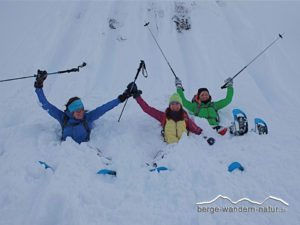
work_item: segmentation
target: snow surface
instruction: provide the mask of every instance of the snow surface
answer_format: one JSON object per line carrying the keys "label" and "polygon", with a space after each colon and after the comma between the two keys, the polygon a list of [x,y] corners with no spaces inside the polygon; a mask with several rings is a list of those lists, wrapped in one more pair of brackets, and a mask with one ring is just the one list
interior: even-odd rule
{"label": "snow surface", "polygon": [[[197,124],[204,129],[206,134],[216,138],[216,144],[210,147],[200,136],[192,135],[182,138],[179,143],[167,146],[162,140],[159,123],[144,113],[133,99],[129,100],[120,123],[116,122],[123,106],[118,106],[95,122],[90,142],[79,145],[70,139],[60,144],[60,125],[40,108],[31,79],[1,83],[0,138],[0,225],[110,224],[300,224],[299,137],[300,80],[298,71],[300,47],[299,43],[300,1],[197,1],[181,3],[169,1],[44,1],[0,1],[0,57],[1,79],[5,79],[35,74],[37,69],[44,69],[50,72],[72,68],[86,61],[88,66],[78,73],[48,77],[44,86],[44,91],[49,101],[61,109],[69,98],[75,96],[81,97],[87,109],[93,109],[118,96],[133,79],[141,59],[145,60],[149,75],[147,79],[139,77],[137,83],[143,94],[143,98],[152,106],[164,111],[167,106],[170,95],[175,92],[174,78],[144,23],[150,21],[149,27],[156,37],[174,70],[183,82],[186,97],[190,99],[199,87],[207,87],[215,100],[223,98],[227,92],[219,88],[227,77],[232,76],[237,72],[281,33],[286,35],[234,80],[235,94],[232,103],[220,112],[223,125],[229,125],[232,120],[231,112],[232,108],[239,108],[247,112],[251,129],[254,117],[261,117],[268,123],[270,132],[266,137],[250,132],[243,137],[217,136],[204,119],[194,118]],[[280,198],[289,203],[286,213],[206,213],[197,211],[197,202],[213,200],[219,194],[230,197],[234,202],[244,197],[260,202],[270,195]],[[172,19],[177,4],[184,6],[184,13],[190,17],[191,30],[178,33]],[[169,153],[160,163],[170,168],[168,172],[150,173],[145,165],[160,149]],[[229,173],[226,168],[233,161],[239,161],[245,168],[244,172],[236,171]],[[96,175],[97,171],[104,168],[117,169],[118,177]],[[97,148],[113,159],[111,165],[106,166],[105,161],[96,155]],[[39,159],[54,167],[55,171],[45,170],[39,163]],[[116,29],[109,29],[109,19],[117,20]],[[225,200],[218,200],[213,206],[231,205]],[[265,205],[284,206],[273,201],[268,201]],[[246,202],[238,206],[250,206]]]}

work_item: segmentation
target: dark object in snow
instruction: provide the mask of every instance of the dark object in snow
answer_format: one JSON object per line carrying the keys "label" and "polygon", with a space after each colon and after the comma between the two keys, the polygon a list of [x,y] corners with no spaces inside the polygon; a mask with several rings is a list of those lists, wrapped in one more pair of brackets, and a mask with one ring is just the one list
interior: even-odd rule
{"label": "dark object in snow", "polygon": [[117,20],[113,18],[110,18],[108,22],[109,23],[109,27],[112,29],[118,29],[118,28],[122,27],[122,23],[121,23]]}
{"label": "dark object in snow", "polygon": [[176,25],[176,29],[178,33],[182,33],[183,30],[189,30],[191,29],[191,25],[189,21],[189,18],[185,18],[184,16],[182,17],[178,17],[176,14],[172,19],[173,21]]}

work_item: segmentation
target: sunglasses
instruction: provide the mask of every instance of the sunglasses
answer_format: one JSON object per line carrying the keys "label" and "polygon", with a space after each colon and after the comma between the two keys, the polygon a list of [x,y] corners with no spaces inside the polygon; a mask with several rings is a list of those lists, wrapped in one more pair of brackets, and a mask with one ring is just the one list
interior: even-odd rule
{"label": "sunglasses", "polygon": [[74,111],[75,112],[79,113],[85,110],[84,109],[83,107],[80,108]]}

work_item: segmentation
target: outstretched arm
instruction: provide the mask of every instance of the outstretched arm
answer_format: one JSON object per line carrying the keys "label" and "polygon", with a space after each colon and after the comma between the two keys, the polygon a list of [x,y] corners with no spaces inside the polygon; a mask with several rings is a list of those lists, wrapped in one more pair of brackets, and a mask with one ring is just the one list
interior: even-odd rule
{"label": "outstretched arm", "polygon": [[189,131],[195,134],[200,135],[202,133],[202,129],[195,124],[189,117],[188,119],[188,127],[187,127]]}
{"label": "outstretched arm", "polygon": [[140,95],[139,97],[135,98],[137,102],[145,113],[146,113],[160,122],[162,122],[164,116],[164,112],[158,110],[154,108],[149,106],[142,98]]}
{"label": "outstretched arm", "polygon": [[95,109],[88,113],[87,114],[87,120],[91,121],[92,123],[95,119],[96,120],[99,118],[108,111],[112,109],[118,105],[118,104],[123,102],[130,97],[131,97],[130,94],[126,89],[124,92],[115,99]]}
{"label": "outstretched arm", "polygon": [[177,89],[177,92],[180,96],[182,100],[183,104],[184,107],[190,111],[193,112],[195,111],[195,108],[196,104],[189,101],[185,98],[184,94],[182,89]]}
{"label": "outstretched arm", "polygon": [[117,98],[113,100],[108,102],[105,104],[87,113],[87,117],[91,122],[98,119],[99,118],[108,111],[112,109],[117,106],[120,102],[119,98]]}
{"label": "outstretched arm", "polygon": [[214,103],[216,108],[217,108],[217,110],[224,108],[226,106],[231,103],[233,97],[234,91],[233,87],[229,87],[231,86],[227,87],[227,94],[225,98]]}
{"label": "outstretched arm", "polygon": [[63,112],[50,103],[48,101],[45,96],[42,88],[36,88],[35,91],[38,97],[40,103],[42,104],[42,108],[48,112],[48,114],[57,120],[61,123],[62,119],[64,115],[64,112]]}

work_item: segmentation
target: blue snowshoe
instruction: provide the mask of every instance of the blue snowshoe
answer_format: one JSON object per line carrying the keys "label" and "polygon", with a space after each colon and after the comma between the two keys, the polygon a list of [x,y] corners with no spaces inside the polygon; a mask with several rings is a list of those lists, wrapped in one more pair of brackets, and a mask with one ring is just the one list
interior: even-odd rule
{"label": "blue snowshoe", "polygon": [[255,125],[254,132],[258,133],[260,135],[264,134],[268,134],[268,128],[267,124],[263,120],[259,118],[255,118],[254,121]]}
{"label": "blue snowshoe", "polygon": [[242,110],[238,109],[233,109],[232,111],[234,119],[234,122],[231,123],[233,124],[229,127],[230,133],[236,136],[241,136],[247,133],[248,131],[248,120],[246,115]]}

